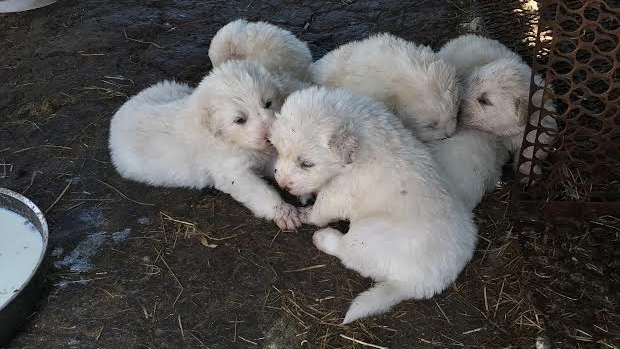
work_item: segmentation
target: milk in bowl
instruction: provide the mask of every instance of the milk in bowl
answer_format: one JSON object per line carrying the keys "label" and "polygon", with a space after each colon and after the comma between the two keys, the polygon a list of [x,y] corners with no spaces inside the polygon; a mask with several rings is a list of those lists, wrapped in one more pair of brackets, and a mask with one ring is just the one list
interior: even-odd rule
{"label": "milk in bowl", "polygon": [[32,223],[22,216],[8,209],[0,208],[0,310],[4,307],[13,296],[17,294],[36,270],[44,248],[42,236],[38,230]]}

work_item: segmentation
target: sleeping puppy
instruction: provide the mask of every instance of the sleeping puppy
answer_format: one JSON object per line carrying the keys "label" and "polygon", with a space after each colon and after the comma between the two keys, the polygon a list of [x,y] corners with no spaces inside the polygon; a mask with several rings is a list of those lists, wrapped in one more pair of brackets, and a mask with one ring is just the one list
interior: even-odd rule
{"label": "sleeping puppy", "polygon": [[385,33],[373,36],[361,41],[356,41],[343,45],[328,54],[310,66],[312,81],[318,84],[336,88],[345,88],[384,103],[422,142],[449,137],[454,134],[457,122],[459,91],[454,67],[438,58],[431,48],[415,44],[390,34]]}
{"label": "sleeping puppy", "polygon": [[116,112],[111,121],[109,145],[114,166],[123,177],[156,186],[197,188],[214,187],[228,194],[246,206],[257,216],[272,220],[282,229],[293,229],[300,225],[297,209],[283,201],[277,191],[266,183],[260,176],[267,171],[271,174],[276,154],[267,139],[268,129],[274,118],[274,112],[279,110],[286,95],[291,92],[291,86],[282,82],[257,63],[233,61],[220,65],[204,78],[194,90],[184,84],[168,81],[161,82],[144,90],[130,99]]}
{"label": "sleeping puppy", "polygon": [[209,57],[214,67],[219,65],[231,59],[245,60],[257,63],[262,65],[273,74],[285,76],[303,81],[308,79],[308,70],[312,62],[312,57],[308,45],[295,37],[291,32],[265,22],[249,22],[242,19],[238,19],[229,23],[220,29],[212,39],[209,49]]}
{"label": "sleeping puppy", "polygon": [[350,220],[350,228],[346,235],[333,228],[323,228],[314,233],[313,242],[318,249],[339,258],[345,266],[377,281],[375,286],[355,298],[342,323],[348,323],[363,317],[384,312],[401,301],[411,298],[428,298],[442,291],[454,281],[472,255],[477,236],[470,212],[447,191],[436,169],[436,165],[426,147],[404,128],[401,122],[380,103],[343,89],[334,90],[323,87],[314,87],[291,93],[271,127],[270,138],[279,155],[276,165],[276,179],[279,185],[295,195],[317,192],[317,198],[313,206],[301,209],[302,222],[322,227],[336,220]]}
{"label": "sleeping puppy", "polygon": [[509,159],[509,153],[498,137],[490,133],[474,129],[460,128],[451,138],[430,142],[428,146],[431,153],[438,166],[438,171],[444,179],[454,195],[459,198],[468,210],[473,210],[480,202],[485,194],[495,189],[502,176],[502,169]]}

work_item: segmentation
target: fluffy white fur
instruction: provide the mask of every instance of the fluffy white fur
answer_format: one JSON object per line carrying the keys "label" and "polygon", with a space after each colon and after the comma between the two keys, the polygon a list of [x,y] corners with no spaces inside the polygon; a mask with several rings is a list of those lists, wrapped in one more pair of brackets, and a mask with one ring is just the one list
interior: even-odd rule
{"label": "fluffy white fur", "polygon": [[509,160],[509,153],[498,137],[490,133],[474,129],[459,128],[452,138],[435,141],[428,144],[430,152],[438,165],[438,171],[454,194],[469,210],[473,210],[487,192],[494,190],[501,178],[503,165]]}
{"label": "fluffy white fur", "polygon": [[248,62],[230,61],[217,67],[193,90],[187,85],[169,81],[161,82],[144,90],[129,100],[116,112],[111,121],[109,145],[113,164],[123,177],[157,186],[201,188],[214,187],[229,194],[235,199],[248,207],[256,216],[274,220],[282,229],[292,229],[300,225],[297,209],[283,201],[278,193],[260,177],[264,173],[273,174],[273,164],[276,154],[267,139],[268,129],[290,88],[260,65]]}
{"label": "fluffy white fur", "polygon": [[520,56],[509,49],[499,41],[473,34],[466,34],[453,39],[447,42],[437,53],[438,56],[455,67],[457,75],[461,80],[465,80],[474,69],[492,62],[498,59],[505,58],[521,61]]}
{"label": "fluffy white fur", "polygon": [[[466,126],[486,131],[502,137],[503,142],[513,157],[513,161],[516,167],[523,139],[525,127],[528,120],[528,103],[532,70],[519,56],[498,41],[471,34],[459,37],[448,42],[437,54],[455,66],[458,73],[464,81],[464,89],[461,104],[461,123]],[[549,146],[553,143],[557,130],[557,123],[553,117],[547,116],[540,122],[547,130],[538,136],[541,143]],[[534,94],[532,101],[534,105],[540,106],[543,101],[543,93]],[[543,107],[554,115],[556,106],[548,99]],[[536,158],[543,159],[547,156],[549,149],[537,149]],[[519,171],[526,174],[530,172],[531,161],[523,164]],[[524,156],[531,159],[534,152],[533,145],[525,149]],[[539,86],[543,86],[544,80],[536,74],[533,81]],[[533,133],[527,137],[532,143],[535,139],[537,134]],[[537,124],[539,119],[534,115],[530,122]],[[540,174],[540,169],[536,166],[533,171]]]}
{"label": "fluffy white fur", "polygon": [[214,67],[219,65],[228,60],[233,59],[252,61],[262,65],[274,74],[289,76],[301,80],[308,80],[308,68],[312,62],[312,57],[307,44],[298,39],[290,32],[274,25],[264,22],[249,22],[242,19],[238,19],[229,23],[220,29],[212,39],[209,49],[209,57]]}
{"label": "fluffy white fur", "polygon": [[[505,145],[513,157],[513,162],[516,166],[521,149],[526,125],[529,118],[528,111],[529,85],[531,77],[531,68],[523,62],[511,59],[499,59],[474,70],[467,80],[465,91],[461,105],[461,121],[463,125],[483,130],[500,136]],[[557,131],[557,124],[553,116],[547,116],[542,120],[542,124],[547,130],[538,136],[539,142],[545,145],[552,145]],[[542,91],[533,95],[532,101],[534,105],[540,106],[543,101]],[[542,160],[547,156],[549,149],[538,149],[536,157]],[[555,109],[552,100],[545,101],[544,108],[555,114]],[[527,162],[519,170],[523,173],[529,173],[532,162]],[[533,146],[529,146],[524,153],[525,157],[531,159],[534,151]],[[534,80],[537,85],[542,86],[544,82],[540,76],[535,76]],[[528,141],[535,141],[535,132],[528,136]],[[537,124],[539,119],[534,115],[530,122]],[[535,172],[539,173],[540,169],[536,167]]]}
{"label": "fluffy white fur", "polygon": [[471,212],[450,195],[436,171],[436,165],[426,147],[404,128],[401,122],[380,103],[349,91],[314,87],[290,94],[272,126],[270,138],[279,155],[276,165],[276,181],[295,195],[318,193],[314,206],[302,209],[301,217],[303,222],[319,226],[342,219],[351,221],[347,235],[331,228],[324,228],[314,233],[313,242],[318,249],[339,258],[345,266],[377,281],[375,286],[359,295],[353,302],[344,319],[344,324],[369,315],[381,313],[403,300],[411,298],[429,298],[443,290],[454,281],[472,255],[476,242],[476,230],[471,218]]}
{"label": "fluffy white fur", "polygon": [[422,45],[418,45],[390,34],[385,33],[373,36],[361,41],[356,41],[343,45],[327,54],[312,65],[310,69],[313,82],[330,87],[345,88],[382,102],[410,129],[423,141],[446,138],[454,134],[457,122],[459,91],[454,67],[438,58],[431,48]]}

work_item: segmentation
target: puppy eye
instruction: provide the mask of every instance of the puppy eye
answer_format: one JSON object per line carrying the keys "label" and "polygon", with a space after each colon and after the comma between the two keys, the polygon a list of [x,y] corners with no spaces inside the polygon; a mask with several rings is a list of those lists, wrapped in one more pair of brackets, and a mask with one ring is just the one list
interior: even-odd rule
{"label": "puppy eye", "polygon": [[263,105],[265,109],[269,109],[270,108],[272,104],[272,100],[271,99],[267,99],[264,103],[264,105]]}
{"label": "puppy eye", "polygon": [[243,124],[247,121],[247,117],[245,115],[241,115],[241,116],[236,117],[234,121],[235,124],[239,124],[239,125]]}
{"label": "puppy eye", "polygon": [[489,100],[486,94],[483,94],[478,98],[478,102],[482,105],[485,106],[489,106],[493,104],[489,101]]}
{"label": "puppy eye", "polygon": [[308,161],[303,161],[300,163],[300,167],[303,169],[307,169],[312,168],[315,164]]}

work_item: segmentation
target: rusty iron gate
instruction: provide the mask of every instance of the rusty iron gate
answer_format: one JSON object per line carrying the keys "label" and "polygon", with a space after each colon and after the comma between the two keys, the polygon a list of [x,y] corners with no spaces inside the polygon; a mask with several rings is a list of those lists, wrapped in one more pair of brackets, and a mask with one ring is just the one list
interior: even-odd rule
{"label": "rusty iron gate", "polygon": [[[534,74],[542,74],[545,82],[543,86],[534,85],[532,77],[530,96],[543,94],[548,103],[529,104],[530,121],[527,125],[518,163],[519,169],[512,190],[512,213],[514,218],[521,221],[554,219],[570,217],[583,219],[608,215],[620,216],[620,117],[619,113],[620,95],[620,0],[609,1],[587,0],[546,0],[542,1],[512,0],[499,5],[493,1],[479,1],[479,9],[485,34],[502,42],[522,55],[532,66]],[[540,122],[546,117],[554,117],[559,130],[550,129]],[[556,138],[551,146],[543,140],[551,134]],[[549,107],[549,102],[553,103],[555,110]]]}

